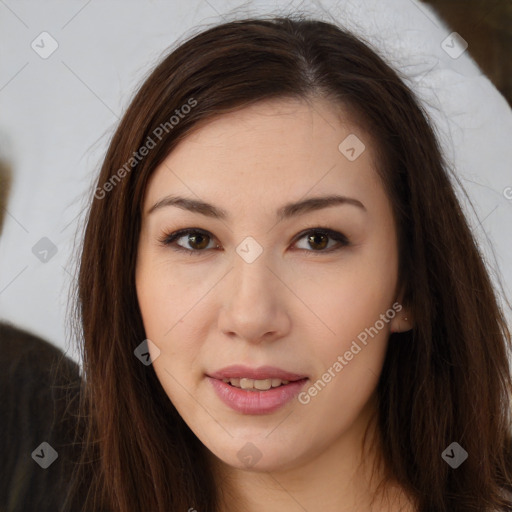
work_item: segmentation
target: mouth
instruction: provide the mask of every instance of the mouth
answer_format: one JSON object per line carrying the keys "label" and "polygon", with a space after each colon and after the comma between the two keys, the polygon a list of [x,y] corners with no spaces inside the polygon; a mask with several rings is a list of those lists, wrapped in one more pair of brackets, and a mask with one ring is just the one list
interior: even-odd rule
{"label": "mouth", "polygon": [[206,375],[217,395],[223,403],[238,412],[245,414],[264,414],[274,412],[289,402],[297,395],[308,380],[307,376],[286,371],[279,368],[267,366],[254,369],[240,365],[228,367]]}

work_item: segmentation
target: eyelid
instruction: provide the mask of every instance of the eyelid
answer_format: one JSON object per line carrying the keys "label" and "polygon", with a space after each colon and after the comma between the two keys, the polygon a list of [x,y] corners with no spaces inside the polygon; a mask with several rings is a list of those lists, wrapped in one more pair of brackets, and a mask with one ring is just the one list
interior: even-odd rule
{"label": "eyelid", "polygon": [[[292,243],[296,243],[310,233],[322,234],[337,242],[337,245],[326,250],[317,250],[297,249],[304,252],[315,254],[330,254],[352,244],[347,236],[340,232],[329,228],[318,226],[314,226],[303,230],[294,237]],[[162,246],[167,247],[173,245],[172,250],[179,252],[185,252],[191,255],[199,255],[213,249],[204,249],[200,250],[194,249],[188,249],[178,245],[174,245],[175,241],[184,236],[197,233],[206,236],[212,240],[216,240],[216,237],[210,232],[200,228],[191,227],[178,230],[171,233],[163,232],[158,241]],[[218,246],[214,249],[219,249]]]}
{"label": "eyelid", "polygon": [[[177,240],[183,236],[195,233],[207,236],[213,240],[217,239],[209,232],[200,228],[184,228],[171,233],[163,232],[161,236],[158,239],[160,244],[166,247],[171,246]],[[198,254],[207,251],[205,250],[199,250],[187,249],[181,246],[176,245],[176,246],[171,248],[176,251],[182,251],[187,252],[193,254]]]}

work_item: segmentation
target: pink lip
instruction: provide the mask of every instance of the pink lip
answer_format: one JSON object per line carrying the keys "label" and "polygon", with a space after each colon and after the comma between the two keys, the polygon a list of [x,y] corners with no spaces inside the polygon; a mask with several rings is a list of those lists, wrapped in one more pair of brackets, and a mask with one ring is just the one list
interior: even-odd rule
{"label": "pink lip", "polygon": [[[228,367],[208,375],[207,378],[220,400],[234,410],[244,414],[267,414],[275,411],[291,401],[300,391],[308,379],[304,376],[288,372],[274,367],[266,366],[255,369],[238,365]],[[261,379],[276,378],[291,381],[287,384],[264,391],[248,391],[230,385],[222,380],[228,378],[242,378]]]}
{"label": "pink lip", "polygon": [[242,365],[232,365],[207,375],[215,379],[236,378],[247,378],[260,380],[265,379],[272,378],[291,381],[296,381],[306,378],[306,376],[288,372],[279,368],[270,366],[263,366],[255,369]]}

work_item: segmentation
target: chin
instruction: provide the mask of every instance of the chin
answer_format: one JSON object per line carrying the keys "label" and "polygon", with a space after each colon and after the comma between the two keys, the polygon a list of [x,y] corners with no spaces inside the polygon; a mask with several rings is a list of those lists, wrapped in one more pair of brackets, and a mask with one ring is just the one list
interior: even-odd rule
{"label": "chin", "polygon": [[212,449],[214,447],[207,447],[214,455],[221,462],[233,468],[240,470],[254,472],[258,473],[263,472],[277,472],[287,470],[298,464],[298,461],[301,454],[297,453],[297,443],[292,443],[288,446],[285,446],[281,443],[276,444],[264,439],[259,440],[249,440],[245,441],[239,438],[230,438],[226,444],[219,445]]}

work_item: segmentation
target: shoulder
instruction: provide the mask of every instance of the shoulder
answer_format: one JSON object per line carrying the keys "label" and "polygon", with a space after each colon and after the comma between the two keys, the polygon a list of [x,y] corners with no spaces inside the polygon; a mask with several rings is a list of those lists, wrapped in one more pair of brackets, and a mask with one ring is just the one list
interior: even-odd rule
{"label": "shoulder", "polygon": [[[3,370],[0,374],[0,385],[3,392],[0,398],[0,455],[2,459],[2,477],[0,481],[0,510],[4,510],[5,504],[16,502],[16,510],[38,510],[42,512],[58,510],[64,498],[70,471],[78,455],[78,449],[73,444],[81,379],[78,365],[53,344],[29,332],[0,321],[0,366]],[[45,471],[36,457],[44,457],[46,446],[43,442],[47,442],[58,456],[51,462],[52,470]],[[37,506],[46,502],[46,507]]]}

